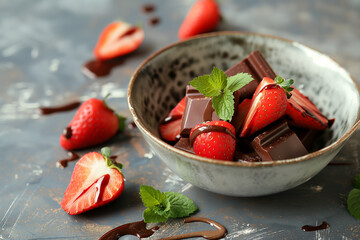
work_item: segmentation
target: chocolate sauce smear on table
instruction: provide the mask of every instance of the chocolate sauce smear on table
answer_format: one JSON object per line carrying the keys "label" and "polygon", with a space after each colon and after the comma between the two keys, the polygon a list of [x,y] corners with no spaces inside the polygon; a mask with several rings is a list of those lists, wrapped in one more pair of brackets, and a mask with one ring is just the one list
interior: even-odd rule
{"label": "chocolate sauce smear on table", "polygon": [[325,221],[323,221],[321,225],[317,226],[306,225],[302,226],[302,230],[305,231],[314,231],[323,230],[328,228],[331,226]]}
{"label": "chocolate sauce smear on table", "polygon": [[128,124],[128,128],[131,129],[137,128],[137,127],[134,121],[132,121]]}
{"label": "chocolate sauce smear on table", "polygon": [[70,139],[72,136],[72,130],[70,126],[69,126],[64,129],[62,134],[63,134],[66,139]]}
{"label": "chocolate sauce smear on table", "polygon": [[68,162],[74,161],[80,158],[80,156],[74,152],[68,152],[69,158],[64,159],[57,161],[57,166],[62,166],[60,167],[66,168],[68,166]]}
{"label": "chocolate sauce smear on table", "polygon": [[[139,239],[149,237],[160,228],[157,226],[150,229],[146,229],[146,223],[143,221],[139,221],[137,222],[129,223],[118,227],[111,230],[103,235],[99,240],[116,240],[121,237],[127,235],[132,235],[138,237]],[[216,228],[216,230],[211,230],[188,233],[178,235],[164,238],[159,239],[161,240],[177,240],[198,237],[202,237],[206,239],[219,239],[225,236],[227,232],[226,228],[217,222],[213,221],[213,220],[201,217],[191,217],[184,219],[184,223],[197,222],[203,222],[208,224]]]}
{"label": "chocolate sauce smear on table", "polygon": [[331,162],[327,165],[332,165],[337,166],[342,165],[343,166],[350,165],[354,164],[351,162]]}
{"label": "chocolate sauce smear on table", "polygon": [[43,116],[44,115],[48,115],[54,113],[69,111],[75,109],[80,106],[81,102],[77,101],[75,101],[73,102],[65,105],[54,107],[41,107],[39,108]]}
{"label": "chocolate sauce smear on table", "polygon": [[156,25],[160,23],[160,18],[158,17],[153,17],[149,19],[148,22],[149,25],[152,26]]}
{"label": "chocolate sauce smear on table", "polygon": [[193,143],[197,136],[203,133],[212,132],[220,132],[228,134],[234,139],[236,139],[236,138],[232,132],[227,128],[222,126],[210,125],[207,125],[200,127],[195,130],[191,135],[190,140],[190,144],[193,145]]}
{"label": "chocolate sauce smear on table", "polygon": [[155,5],[151,4],[144,4],[142,7],[142,12],[147,14],[148,13],[154,12],[156,8]]}
{"label": "chocolate sauce smear on table", "polygon": [[113,59],[104,61],[97,60],[95,59],[87,61],[83,66],[82,69],[83,74],[89,78],[92,79],[108,76],[111,72],[113,68],[124,63],[124,59],[122,58],[117,58]]}

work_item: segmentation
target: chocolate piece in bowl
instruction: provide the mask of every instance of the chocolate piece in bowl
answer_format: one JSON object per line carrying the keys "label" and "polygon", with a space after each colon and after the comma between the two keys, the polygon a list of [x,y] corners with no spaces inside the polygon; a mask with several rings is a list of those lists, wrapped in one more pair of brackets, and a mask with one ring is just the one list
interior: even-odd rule
{"label": "chocolate piece in bowl", "polygon": [[190,139],[185,137],[181,137],[178,142],[174,145],[174,147],[179,149],[190,153],[195,154],[193,148],[190,143]]}
{"label": "chocolate piece in bowl", "polygon": [[219,120],[219,117],[215,113],[214,108],[213,110],[211,99],[206,97],[202,94],[198,92],[195,88],[188,84],[186,91],[185,109],[183,114],[181,128],[180,133],[181,137],[189,137],[190,132],[192,128],[201,123],[206,121]]}
{"label": "chocolate piece in bowl", "polygon": [[266,127],[259,135],[257,135],[251,143],[251,145],[256,152],[261,157],[262,161],[272,161],[293,158],[301,156],[308,154],[308,152],[300,140],[295,133],[289,127],[286,121],[281,119]]}

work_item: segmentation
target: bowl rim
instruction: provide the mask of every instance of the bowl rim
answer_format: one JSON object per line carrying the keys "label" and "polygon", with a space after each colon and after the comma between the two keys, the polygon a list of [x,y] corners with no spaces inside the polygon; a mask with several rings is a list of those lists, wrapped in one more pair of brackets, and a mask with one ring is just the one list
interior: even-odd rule
{"label": "bowl rim", "polygon": [[331,57],[313,48],[295,41],[280,37],[267,34],[250,32],[236,31],[219,31],[199,35],[180,41],[175,42],[157,51],[145,59],[137,68],[133,74],[129,82],[127,94],[128,105],[134,121],[138,128],[144,133],[153,141],[161,147],[180,155],[190,160],[202,162],[217,165],[237,167],[268,167],[278,165],[291,164],[305,161],[313,159],[313,158],[335,149],[345,142],[356,130],[360,124],[360,107],[358,110],[357,120],[347,132],[337,140],[329,145],[314,152],[295,158],[272,161],[258,162],[245,162],[225,161],[207,158],[183,151],[174,147],[152,134],[139,120],[133,106],[133,102],[131,98],[131,94],[136,77],[144,66],[153,59],[162,53],[172,48],[197,39],[208,38],[218,36],[237,35],[254,36],[273,39],[292,44],[297,44],[313,51],[323,56],[327,57],[346,73],[352,81],[358,92],[360,97],[360,89],[357,83],[345,68],[344,68]]}

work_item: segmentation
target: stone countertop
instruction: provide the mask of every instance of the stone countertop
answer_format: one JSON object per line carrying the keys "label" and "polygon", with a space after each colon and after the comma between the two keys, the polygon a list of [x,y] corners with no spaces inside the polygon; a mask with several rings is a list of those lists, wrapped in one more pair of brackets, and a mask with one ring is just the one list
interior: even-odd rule
{"label": "stone countertop", "polygon": [[[110,91],[109,105],[125,116],[130,117],[126,97],[127,86],[132,73],[150,54],[176,41],[178,27],[193,1],[159,1],[67,0],[51,1],[1,0],[0,5],[0,139],[0,182],[0,239],[97,239],[108,230],[126,223],[141,220],[144,208],[138,195],[140,184],[151,185],[164,191],[182,192],[194,200],[200,209],[197,215],[214,219],[224,225],[228,230],[227,239],[360,239],[360,221],[351,217],[346,208],[346,196],[352,188],[352,179],[359,170],[360,131],[357,131],[333,161],[351,163],[347,165],[330,165],[306,183],[289,191],[269,196],[252,198],[234,198],[211,193],[188,184],[174,174],[152,153],[137,129],[128,129],[107,143],[125,166],[124,170],[127,180],[123,195],[111,204],[77,216],[70,216],[61,209],[59,204],[70,179],[75,162],[64,169],[56,167],[56,161],[67,157],[67,153],[59,146],[59,137],[63,129],[73,117],[74,111],[44,116],[40,114],[39,107],[59,105],[76,100],[85,100],[91,97],[103,97]],[[333,58],[352,74],[355,80],[360,84],[360,2],[355,0],[312,1],[278,0],[271,1],[245,0],[221,0],[223,20],[217,30],[232,30],[265,33],[294,40],[319,50]],[[142,22],[146,37],[142,46],[135,52],[126,57],[121,65],[115,68],[107,78],[90,79],[82,74],[81,68],[85,61],[92,58],[92,50],[102,29],[110,22],[119,19],[135,24]],[[162,224],[159,233],[152,238],[207,228],[201,224],[187,224],[180,227],[179,219]],[[329,222],[330,229],[314,232],[302,232],[302,225],[319,225],[323,221]],[[146,14],[140,10],[145,3],[155,4],[156,8],[154,12]],[[159,17],[160,23],[152,26],[147,23],[152,17]],[[93,148],[76,152],[81,154],[101,148]]]}

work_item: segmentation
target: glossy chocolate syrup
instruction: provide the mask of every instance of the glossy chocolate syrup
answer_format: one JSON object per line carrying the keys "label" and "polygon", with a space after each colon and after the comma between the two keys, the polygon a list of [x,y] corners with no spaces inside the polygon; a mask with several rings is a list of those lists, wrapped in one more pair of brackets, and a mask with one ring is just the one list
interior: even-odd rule
{"label": "glossy chocolate syrup", "polygon": [[190,144],[193,145],[193,143],[197,136],[203,133],[212,132],[220,132],[228,134],[234,139],[236,139],[236,138],[232,132],[227,128],[222,126],[210,125],[206,125],[201,127],[200,127],[193,131],[190,137]]}
{"label": "glossy chocolate syrup", "polygon": [[108,76],[111,72],[113,68],[124,63],[124,59],[122,58],[121,58],[110,59],[112,60],[102,61],[94,59],[88,61],[83,65],[82,70],[83,74],[89,78],[92,79]]}
{"label": "glossy chocolate syrup", "polygon": [[170,237],[163,238],[160,240],[176,240],[192,238],[198,237],[202,237],[206,239],[219,239],[225,236],[227,232],[226,228],[217,222],[210,219],[205,218],[201,217],[190,217],[185,219],[184,218],[184,223],[197,222],[203,222],[208,224],[215,228],[216,228],[216,230],[212,230],[202,231],[195,232],[182,234]]}
{"label": "glossy chocolate syrup", "polygon": [[321,225],[317,226],[306,225],[302,226],[302,230],[305,231],[314,231],[323,230],[328,228],[331,226],[325,221],[323,221]]}
{"label": "glossy chocolate syrup", "polygon": [[80,106],[81,102],[77,101],[75,101],[73,102],[65,105],[54,107],[41,107],[39,108],[43,116],[44,115],[49,115],[49,114],[61,112],[68,111],[75,109]]}
{"label": "glossy chocolate syrup", "polygon": [[80,158],[80,156],[74,152],[68,152],[69,158],[64,159],[57,161],[56,165],[59,167],[66,168],[68,165],[68,163],[76,160]]}
{"label": "glossy chocolate syrup", "polygon": [[64,129],[62,134],[63,134],[66,139],[70,139],[72,136],[72,130],[70,126],[69,126]]}
{"label": "glossy chocolate syrup", "polygon": [[121,237],[127,235],[132,235],[138,237],[139,239],[149,237],[159,228],[155,227],[151,229],[146,229],[146,223],[142,220],[143,221],[134,222],[122,225],[111,230],[106,233],[101,237],[100,236],[99,240],[117,240]]}
{"label": "glossy chocolate syrup", "polygon": [[[176,240],[185,239],[189,238],[202,237],[206,239],[212,239],[214,240],[219,239],[225,236],[227,232],[226,228],[217,222],[210,219],[205,218],[201,217],[190,217],[185,219],[184,218],[184,223],[197,222],[203,222],[213,226],[217,230],[210,230],[183,234],[159,239],[162,240]],[[143,221],[139,221],[137,222],[129,223],[118,227],[111,230],[103,235],[99,240],[116,240],[121,237],[127,235],[132,235],[138,237],[139,239],[149,237],[160,227],[155,227],[150,229],[146,229],[146,223]]]}
{"label": "glossy chocolate syrup", "polygon": [[137,127],[134,121],[132,121],[128,124],[128,128],[131,129],[137,128]]}
{"label": "glossy chocolate syrup", "polygon": [[164,118],[161,122],[160,124],[163,125],[161,124],[165,124],[181,119],[182,117],[182,115],[172,115],[174,116],[169,116]]}

